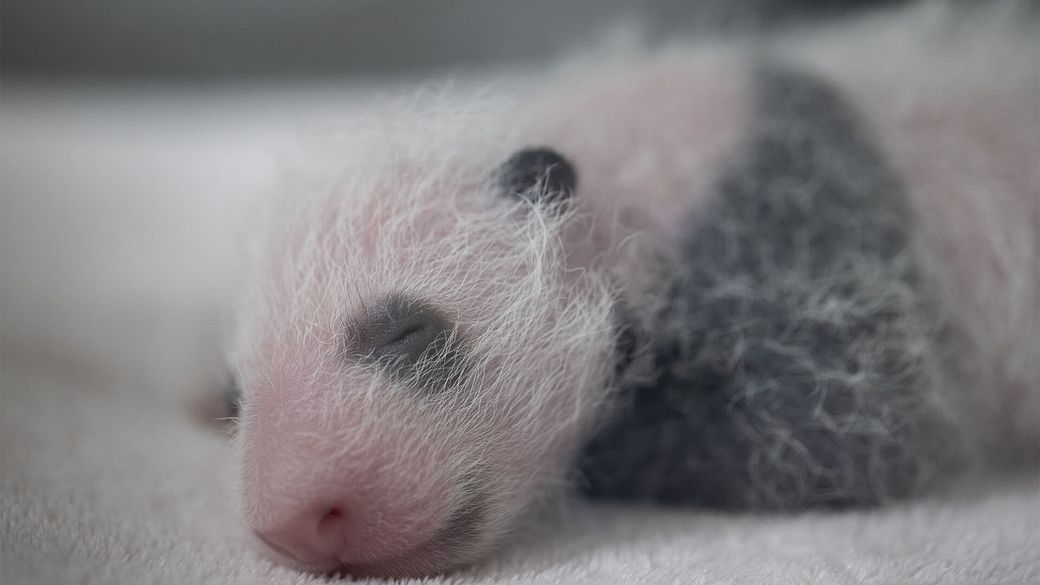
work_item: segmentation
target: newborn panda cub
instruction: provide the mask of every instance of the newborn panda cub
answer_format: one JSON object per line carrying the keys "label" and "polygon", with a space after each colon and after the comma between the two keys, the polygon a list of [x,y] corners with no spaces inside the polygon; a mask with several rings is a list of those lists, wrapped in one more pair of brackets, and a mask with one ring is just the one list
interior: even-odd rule
{"label": "newborn panda cub", "polygon": [[[1035,328],[1020,323],[1037,314],[1036,290],[1011,277],[1037,269],[1022,234],[1035,233],[1037,138],[1017,125],[1034,123],[1035,72],[995,93],[957,72],[964,99],[949,100],[941,59],[909,59],[893,78],[905,82],[918,70],[931,70],[933,86],[900,86],[877,71],[846,73],[850,58],[795,65],[715,51],[663,55],[635,64],[609,64],[544,90],[518,105],[419,114],[352,137],[358,150],[343,149],[336,174],[276,203],[265,238],[258,243],[230,354],[241,395],[236,442],[242,512],[251,528],[287,561],[308,570],[391,576],[431,574],[484,557],[540,506],[571,486],[594,498],[770,510],[870,505],[917,493],[942,471],[968,464],[985,445],[1014,443],[987,430],[1013,427],[992,403],[1035,409]],[[918,98],[875,114],[857,105],[899,91]],[[1010,115],[966,119],[959,114],[995,98]],[[981,286],[986,274],[1003,274],[1004,287]],[[950,161],[966,174],[941,180]],[[979,218],[1000,218],[997,231]]]}

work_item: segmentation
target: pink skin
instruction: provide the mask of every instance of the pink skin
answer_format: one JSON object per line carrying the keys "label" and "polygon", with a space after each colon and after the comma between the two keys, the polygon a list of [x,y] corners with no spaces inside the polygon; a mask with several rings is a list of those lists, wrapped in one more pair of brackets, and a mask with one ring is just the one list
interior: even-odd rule
{"label": "pink skin", "polygon": [[959,342],[956,366],[968,389],[967,401],[975,423],[983,429],[982,443],[992,458],[1012,463],[1020,457],[1035,458],[1040,450],[1040,388],[1040,361],[1036,360],[1040,326],[1040,170],[1040,71],[1020,65],[1013,55],[982,68],[964,69],[955,59],[926,60],[929,76],[910,82],[896,70],[880,68],[871,75],[852,76],[834,64],[823,63],[826,76],[838,80],[871,125],[889,160],[903,177],[922,224],[924,242]]}
{"label": "pink skin", "polygon": [[[575,202],[582,209],[597,215],[598,224],[615,230],[619,225],[629,234],[651,235],[657,248],[672,249],[689,217],[710,191],[727,158],[738,148],[749,119],[749,81],[745,60],[738,54],[729,53],[692,58],[688,55],[661,59],[660,62],[599,69],[594,68],[546,93],[524,112],[522,139],[533,144],[547,144],[565,154],[579,171],[580,195]],[[602,252],[602,246],[586,250],[577,237],[567,243],[576,264],[587,264],[590,256]]]}
{"label": "pink skin", "polygon": [[[329,274],[320,274],[306,288],[291,277],[273,278],[271,284],[280,309],[269,315],[268,334],[248,368],[252,380],[243,413],[241,491],[247,520],[257,535],[297,566],[319,573],[345,565],[361,567],[391,561],[421,547],[450,516],[450,485],[435,464],[440,456],[399,437],[414,435],[409,429],[424,426],[424,413],[403,406],[397,393],[360,393],[374,383],[370,372],[328,360],[328,345],[335,343],[339,321],[334,300],[304,292],[303,309],[290,307],[301,291],[327,289]],[[303,235],[296,236],[272,258],[271,273],[290,272],[306,249]],[[360,250],[374,253],[375,237],[354,241]],[[317,231],[326,239],[332,231],[332,224]],[[337,210],[330,206],[324,217],[334,218]]]}
{"label": "pink skin", "polygon": [[[565,346],[541,349],[542,329],[553,326],[553,314],[528,320],[516,343],[538,367],[524,369],[529,396],[491,388],[474,414],[451,418],[366,368],[336,359],[327,349],[337,343],[341,323],[384,292],[398,288],[394,282],[372,282],[367,275],[385,273],[393,257],[379,259],[379,242],[389,209],[378,204],[396,189],[419,189],[423,176],[401,171],[379,197],[337,198],[321,216],[328,226],[317,231],[331,258],[353,277],[351,298],[327,298],[329,274],[296,275],[295,262],[306,262],[306,235],[294,235],[270,268],[278,276],[266,285],[276,301],[254,334],[262,340],[240,366],[245,394],[240,432],[242,501],[247,522],[264,541],[301,568],[320,572],[343,567],[352,574],[413,575],[438,572],[474,558],[502,539],[541,493],[556,491],[594,411],[610,373],[611,336],[599,334],[573,359],[559,351],[578,341],[564,339]],[[539,308],[554,297],[574,297],[573,280],[606,252],[621,254],[602,263],[626,291],[647,288],[645,262],[631,260],[632,247],[658,249],[674,235],[677,219],[699,192],[706,191],[724,156],[742,134],[745,83],[732,63],[708,60],[691,64],[668,60],[641,73],[590,78],[561,94],[547,93],[506,118],[522,127],[516,147],[549,144],[573,160],[580,178],[575,200],[579,219],[565,230],[565,266],[559,266],[565,289],[529,301]],[[481,306],[461,306],[451,297],[436,300],[459,322],[466,337],[479,338],[504,313],[510,285],[501,278],[515,269],[518,281],[528,268],[490,265],[479,257],[459,258],[455,276],[437,278],[471,283],[468,298],[481,299]],[[437,199],[452,198],[456,209],[487,214],[501,194],[484,192],[479,181],[509,153],[496,153],[444,192],[434,189]],[[435,248],[453,219],[433,216],[421,219],[420,249]],[[334,228],[339,212],[359,223],[352,242],[339,242]],[[460,490],[459,461],[482,461],[470,488]],[[484,361],[488,380],[515,358],[505,355]],[[460,509],[481,502],[481,517],[466,527]],[[496,231],[514,220],[500,213],[492,218]],[[607,333],[613,325],[606,321],[582,326]],[[645,107],[633,116],[629,105],[641,95]],[[360,255],[338,257],[344,245]],[[660,200],[650,205],[639,193],[652,194]],[[656,235],[653,241],[635,237],[648,230]],[[606,145],[620,131],[626,142]],[[445,533],[474,529],[474,535]],[[493,442],[488,435],[513,438]],[[604,117],[615,122],[607,132]]]}
{"label": "pink skin", "polygon": [[[252,407],[257,413],[245,450],[244,494],[248,501],[264,502],[253,518],[253,529],[269,543],[308,565],[332,567],[342,564],[357,565],[402,556],[433,536],[440,519],[449,513],[445,504],[450,501],[447,481],[432,464],[433,460],[417,449],[404,451],[394,437],[403,430],[389,420],[377,438],[355,443],[358,448],[346,449],[318,433],[304,433],[299,429],[316,428],[323,414],[317,407],[323,400],[310,394],[332,391],[328,388],[336,384],[353,385],[354,372],[344,371],[321,376],[320,382],[309,375],[303,380],[280,379],[277,387],[294,396],[295,404],[287,409],[284,397],[271,393],[259,393]],[[373,416],[366,410],[392,408],[389,400],[355,401],[341,407],[341,425],[358,426],[351,417]],[[300,453],[310,454],[307,461],[300,460]]]}
{"label": "pink skin", "polygon": [[[351,389],[372,386],[373,378],[357,366],[328,371],[318,364],[307,370],[271,361],[273,373],[268,382],[257,386],[247,408],[242,484],[247,518],[256,534],[298,566],[318,573],[345,566],[354,575],[397,575],[429,573],[456,561],[445,555],[442,530],[450,525],[461,507],[472,502],[460,501],[459,480],[450,473],[451,463],[464,456],[469,445],[480,444],[479,427],[442,430],[430,441],[419,430],[439,428],[436,411],[415,407],[414,399],[389,386],[386,381],[376,381],[374,386],[385,391],[352,396]],[[542,445],[525,450],[506,445],[497,456],[510,462],[510,471],[519,477],[512,490],[533,493],[546,470],[564,465],[561,454],[573,452],[575,431],[562,431]],[[514,409],[502,404],[490,425],[508,432],[524,422]],[[346,431],[329,435],[309,430],[326,426],[329,416]],[[331,404],[329,395],[345,396],[345,401]]]}
{"label": "pink skin", "polygon": [[[395,210],[375,203],[423,184],[416,166],[404,161],[397,176],[375,191],[336,198],[322,219],[342,213],[361,223],[351,242],[338,241],[333,219],[320,233],[335,267],[351,277],[350,298],[325,298],[325,272],[303,285],[291,279],[268,284],[280,299],[259,330],[259,348],[240,363],[246,395],[241,429],[243,502],[246,519],[258,535],[306,570],[323,571],[344,567],[352,574],[398,576],[437,573],[475,559],[503,539],[541,494],[559,486],[609,374],[581,377],[580,365],[610,371],[610,341],[605,334],[564,356],[556,346],[539,353],[542,337],[558,315],[551,311],[517,325],[499,323],[511,279],[520,280],[527,266],[498,266],[476,250],[436,278],[466,283],[466,300],[437,292],[435,300],[475,340],[496,326],[510,326],[530,363],[513,389],[489,388],[475,411],[464,397],[449,410],[429,405],[369,369],[328,357],[343,321],[386,292],[406,285],[414,275],[393,273],[396,257],[380,257],[381,228]],[[585,68],[506,115],[517,148],[546,145],[573,161],[580,182],[574,201],[579,218],[562,232],[565,265],[557,267],[565,283],[595,269],[606,273],[624,303],[645,311],[657,274],[649,258],[668,253],[684,224],[745,134],[749,103],[746,61],[732,52],[659,58],[656,62]],[[1034,89],[1003,97],[968,93],[938,109],[935,100],[952,94],[950,88],[907,88],[921,103],[886,113],[871,106],[891,103],[905,80],[850,73],[844,65],[863,59],[847,56],[820,66],[867,115],[890,159],[896,161],[923,216],[925,234],[955,291],[950,305],[968,308],[959,318],[962,327],[993,343],[981,359],[995,364],[995,387],[1023,405],[1037,396],[1016,356],[1036,342],[1036,282],[1013,294],[991,284],[1037,266],[1006,263],[988,228],[973,215],[972,188],[949,178],[948,166],[978,162],[976,141],[984,136],[992,151],[990,178],[1008,189],[996,212],[1009,231],[1036,235],[1038,134],[1014,133],[1015,120],[1037,120]],[[511,227],[513,218],[493,210],[496,195],[481,188],[481,179],[511,152],[464,156],[474,166],[430,193],[478,216],[473,230]],[[407,256],[427,254],[435,262],[441,235],[451,232],[453,218],[437,214],[422,218]],[[459,542],[446,532],[473,499],[482,500],[481,516]],[[531,301],[532,316],[552,299],[569,300],[582,292],[563,286]],[[504,352],[486,359],[487,380],[508,369],[514,357]],[[363,253],[352,260],[336,257],[344,245]],[[986,115],[974,115],[978,103],[1003,104]],[[487,251],[511,241],[488,235]],[[607,332],[612,324],[606,317],[588,329]],[[1024,322],[1027,326],[986,328],[986,323]],[[462,462],[480,462],[465,479]],[[291,267],[296,260],[292,251],[279,259]]]}

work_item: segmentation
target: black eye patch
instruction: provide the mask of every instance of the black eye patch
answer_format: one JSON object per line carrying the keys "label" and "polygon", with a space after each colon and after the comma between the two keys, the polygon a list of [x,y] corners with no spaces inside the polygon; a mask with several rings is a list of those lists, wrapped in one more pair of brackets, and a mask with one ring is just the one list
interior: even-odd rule
{"label": "black eye patch", "polygon": [[537,203],[561,203],[569,199],[576,189],[577,177],[573,165],[556,151],[545,147],[523,149],[515,153],[500,166],[498,172],[499,185],[508,196],[521,198]]}
{"label": "black eye patch", "polygon": [[371,306],[363,315],[347,327],[347,355],[362,362],[385,368],[398,379],[406,380],[424,388],[441,387],[455,383],[460,372],[460,345],[455,338],[453,324],[442,312],[427,302],[399,294],[391,294]]}

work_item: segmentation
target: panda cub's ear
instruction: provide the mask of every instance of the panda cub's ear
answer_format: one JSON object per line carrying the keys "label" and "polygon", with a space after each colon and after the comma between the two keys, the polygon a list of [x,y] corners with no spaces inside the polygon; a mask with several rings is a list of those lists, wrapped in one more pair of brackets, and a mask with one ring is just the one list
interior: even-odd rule
{"label": "panda cub's ear", "polygon": [[560,154],[549,148],[548,147],[526,148],[515,153],[500,166],[497,173],[498,184],[507,196],[525,199],[534,203],[547,203],[556,204],[565,203],[574,193],[577,183],[577,177],[572,164]]}

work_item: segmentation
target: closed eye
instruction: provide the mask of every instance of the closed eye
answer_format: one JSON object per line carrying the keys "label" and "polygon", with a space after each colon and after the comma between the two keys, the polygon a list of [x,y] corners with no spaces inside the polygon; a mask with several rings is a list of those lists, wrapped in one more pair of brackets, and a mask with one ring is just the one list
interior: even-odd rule
{"label": "closed eye", "polygon": [[417,336],[423,333],[427,330],[427,326],[422,323],[413,323],[406,326],[397,332],[393,333],[390,338],[386,343],[386,345],[393,345],[400,344],[407,341],[409,337]]}
{"label": "closed eye", "polygon": [[391,294],[370,306],[361,316],[348,324],[346,340],[348,357],[376,366],[394,375],[400,380],[426,388],[443,388],[457,383],[460,371],[461,348],[454,335],[454,324],[438,309],[428,302],[399,294]]}

